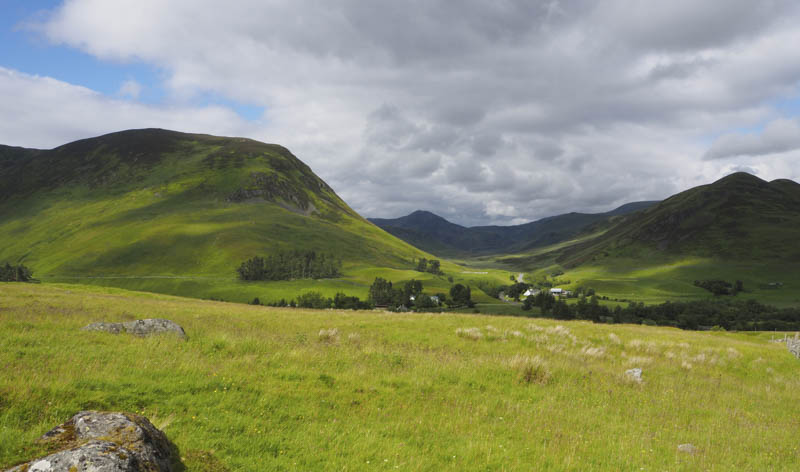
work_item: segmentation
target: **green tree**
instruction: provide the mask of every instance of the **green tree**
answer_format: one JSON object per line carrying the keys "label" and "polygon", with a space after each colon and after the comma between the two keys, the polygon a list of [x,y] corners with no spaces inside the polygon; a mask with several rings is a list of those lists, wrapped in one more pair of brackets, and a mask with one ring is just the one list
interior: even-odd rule
{"label": "green tree", "polygon": [[378,276],[370,287],[369,292],[369,302],[376,306],[387,306],[392,305],[396,297],[391,282],[379,277]]}
{"label": "green tree", "polygon": [[470,307],[474,306],[474,304],[471,300],[471,290],[469,286],[465,286],[461,284],[456,284],[450,288],[450,298],[449,305],[455,307],[467,306]]}

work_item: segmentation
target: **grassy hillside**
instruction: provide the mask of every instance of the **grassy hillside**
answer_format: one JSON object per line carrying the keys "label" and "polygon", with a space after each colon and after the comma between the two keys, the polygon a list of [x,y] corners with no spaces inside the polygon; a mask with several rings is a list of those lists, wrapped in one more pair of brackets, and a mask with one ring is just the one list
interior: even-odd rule
{"label": "grassy hillside", "polygon": [[[152,129],[126,131],[72,143],[47,151],[0,147],[0,262],[23,263],[33,269],[36,277],[46,281],[74,281],[193,296],[245,301],[259,295],[263,301],[296,295],[297,283],[245,284],[235,281],[235,269],[247,258],[274,250],[303,249],[332,253],[343,259],[344,280],[308,283],[331,295],[339,290],[363,296],[374,277],[401,271],[403,277],[412,275],[413,259],[431,256],[390,235],[361,218],[340,199],[331,188],[285,148],[241,138],[225,138]],[[438,287],[450,287],[446,279],[419,275]],[[444,272],[459,274],[461,268],[445,263]]]}
{"label": "grassy hillside", "polygon": [[636,212],[650,207],[658,202],[637,202],[627,204],[609,212],[597,214],[571,213],[550,217],[520,225],[463,227],[427,211],[416,211],[406,216],[394,219],[369,218],[371,222],[403,240],[433,254],[451,257],[460,257],[479,254],[506,254],[533,248],[546,246],[573,238],[591,226],[604,224],[614,217]]}
{"label": "grassy hillside", "polygon": [[749,174],[740,172],[728,176],[712,184],[697,187],[675,195],[644,211],[630,215],[599,237],[574,246],[562,252],[558,260],[562,265],[574,266],[608,257],[636,257],[645,259],[655,254],[683,257],[687,256],[767,262],[777,261],[800,262],[800,247],[796,243],[800,237],[800,184],[786,180],[777,180],[769,183]]}
{"label": "grassy hillside", "polygon": [[800,256],[800,184],[786,180],[767,182],[748,174],[736,173],[711,184],[684,191],[642,212],[619,217],[613,225],[590,228],[576,239],[520,253],[497,257],[468,260],[463,262],[497,268],[527,271],[529,280],[542,280],[546,275],[554,285],[570,289],[589,287],[610,298],[657,303],[666,301],[711,298],[711,293],[693,285],[694,280],[716,279],[744,281],[745,291],[737,297],[756,299],[764,303],[779,306],[800,306],[800,273],[796,269]]}
{"label": "grassy hillside", "polygon": [[[704,470],[798,470],[800,457],[796,439],[800,412],[798,361],[782,345],[768,342],[773,334],[688,332],[671,329],[468,315],[427,315],[273,309],[79,286],[0,284],[0,468],[43,452],[32,445],[35,438],[81,409],[129,410],[144,414],[168,434],[191,471],[254,470]],[[169,337],[143,339],[79,330],[89,322],[129,320],[143,317],[165,317],[182,324],[190,338],[185,343]],[[643,368],[643,384],[625,380],[625,369]],[[695,455],[677,452],[677,446],[688,442],[699,448]],[[320,336],[320,329],[338,329],[333,337]]]}

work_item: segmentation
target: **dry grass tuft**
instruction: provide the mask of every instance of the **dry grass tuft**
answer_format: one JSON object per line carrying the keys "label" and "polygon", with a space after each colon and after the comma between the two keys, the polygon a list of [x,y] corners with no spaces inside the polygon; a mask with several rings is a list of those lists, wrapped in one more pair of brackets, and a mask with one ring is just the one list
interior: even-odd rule
{"label": "dry grass tuft", "polygon": [[538,356],[533,357],[527,356],[516,355],[508,362],[512,367],[518,370],[518,379],[520,384],[537,384],[544,385],[550,380],[551,374],[545,362]]}
{"label": "dry grass tuft", "polygon": [[731,359],[736,359],[741,357],[742,355],[738,350],[732,347],[727,348],[728,357]]}
{"label": "dry grass tuft", "polygon": [[608,335],[609,341],[613,344],[617,345],[621,345],[622,343],[621,339],[614,333],[609,333]]}
{"label": "dry grass tuft", "polygon": [[529,323],[526,327],[527,330],[534,332],[542,332],[546,329],[533,323]]}
{"label": "dry grass tuft", "polygon": [[458,328],[455,333],[460,337],[472,340],[477,341],[483,338],[483,334],[479,328],[474,327],[472,328]]}
{"label": "dry grass tuft", "polygon": [[318,338],[320,342],[331,343],[338,342],[339,338],[339,332],[337,328],[333,328],[329,329],[322,329],[319,331]]}
{"label": "dry grass tuft", "polygon": [[606,349],[602,347],[598,347],[584,346],[581,350],[581,354],[587,357],[596,358],[600,358],[604,356],[606,352]]}
{"label": "dry grass tuft", "polygon": [[651,357],[643,356],[628,356],[623,353],[623,357],[625,358],[625,365],[646,365],[650,364],[655,360]]}

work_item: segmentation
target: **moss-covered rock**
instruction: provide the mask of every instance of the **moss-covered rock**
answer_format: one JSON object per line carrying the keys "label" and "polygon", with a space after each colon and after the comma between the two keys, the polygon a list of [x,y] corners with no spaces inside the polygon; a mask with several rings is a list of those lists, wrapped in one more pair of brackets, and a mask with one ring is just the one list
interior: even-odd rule
{"label": "moss-covered rock", "polygon": [[176,471],[179,459],[175,447],[170,443],[165,434],[152,425],[147,418],[129,413],[89,411],[82,411],[42,436],[39,441],[50,446],[53,452],[47,456],[35,459],[7,470],[6,472],[67,472],[88,470],[98,472],[132,472],[136,471],[153,472]]}

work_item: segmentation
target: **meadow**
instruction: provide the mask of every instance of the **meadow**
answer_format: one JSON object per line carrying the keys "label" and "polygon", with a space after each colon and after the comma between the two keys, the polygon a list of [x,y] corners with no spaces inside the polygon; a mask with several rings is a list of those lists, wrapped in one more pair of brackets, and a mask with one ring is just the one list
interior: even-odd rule
{"label": "meadow", "polygon": [[[146,415],[173,440],[188,471],[270,470],[799,470],[800,458],[796,437],[800,431],[800,363],[783,345],[770,342],[773,333],[692,332],[634,325],[611,325],[467,314],[407,314],[281,309],[200,300],[85,285],[0,283],[0,468],[44,452],[34,439],[82,409],[125,410]],[[146,339],[79,330],[89,322],[168,317],[186,328],[187,342],[166,335]],[[643,382],[630,381],[623,373],[633,367],[643,368]],[[698,447],[695,454],[679,453],[677,446],[688,442]]]}
{"label": "meadow", "polygon": [[506,284],[510,273],[500,270],[492,270],[482,274],[465,273],[462,267],[443,260],[443,268],[447,271],[443,276],[413,270],[371,266],[360,264],[345,264],[342,278],[330,279],[304,279],[281,281],[240,281],[232,272],[230,276],[198,275],[158,275],[148,276],[132,275],[90,276],[80,277],[44,275],[38,278],[45,283],[67,283],[122,288],[127,290],[152,292],[187,297],[245,303],[257,298],[264,303],[296,299],[298,295],[312,291],[318,292],[327,297],[333,297],[340,292],[367,300],[370,286],[378,276],[401,286],[405,282],[413,279],[421,281],[425,293],[432,294],[441,293],[448,294],[452,284],[459,283],[472,286],[472,300],[478,303],[499,303],[496,299],[490,297],[476,287],[480,281],[496,284]]}

